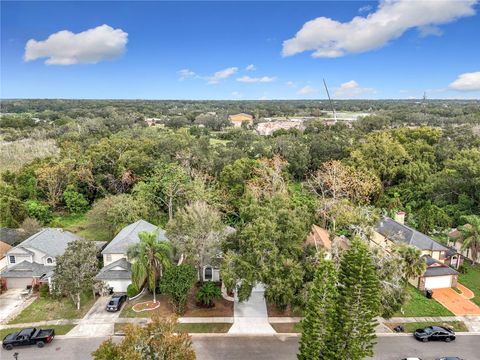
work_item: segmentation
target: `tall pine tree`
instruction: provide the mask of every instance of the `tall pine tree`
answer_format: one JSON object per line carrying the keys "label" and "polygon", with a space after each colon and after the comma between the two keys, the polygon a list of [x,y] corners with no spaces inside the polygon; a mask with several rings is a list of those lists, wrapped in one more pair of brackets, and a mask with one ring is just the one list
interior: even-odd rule
{"label": "tall pine tree", "polygon": [[300,341],[298,360],[325,359],[332,359],[330,352],[332,348],[331,339],[335,325],[335,304],[337,296],[336,283],[336,273],[334,265],[331,260],[321,260],[317,269],[309,292],[309,296],[305,310],[305,317],[302,323],[303,332]]}
{"label": "tall pine tree", "polygon": [[340,359],[359,360],[373,355],[376,322],[375,317],[379,315],[380,303],[380,290],[379,281],[371,254],[366,244],[357,239],[352,241],[351,246],[342,256],[338,278],[338,292],[335,339],[336,340],[335,349],[336,355],[331,358]]}

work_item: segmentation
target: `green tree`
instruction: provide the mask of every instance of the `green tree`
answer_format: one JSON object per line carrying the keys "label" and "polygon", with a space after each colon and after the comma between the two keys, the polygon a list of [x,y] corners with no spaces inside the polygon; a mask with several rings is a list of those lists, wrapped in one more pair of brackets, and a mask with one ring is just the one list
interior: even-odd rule
{"label": "green tree", "polygon": [[462,251],[469,249],[471,254],[472,259],[474,263],[478,261],[478,254],[480,251],[480,216],[475,215],[465,216],[461,219],[467,223],[459,227],[461,233],[463,238]]}
{"label": "green tree", "polygon": [[167,236],[171,241],[182,257],[182,261],[192,264],[197,268],[198,274],[201,274],[203,268],[209,261],[213,259],[220,249],[221,241],[227,237],[224,226],[221,221],[220,213],[214,208],[202,201],[197,201],[178,211],[174,219],[167,224]]}
{"label": "green tree", "polygon": [[380,289],[379,282],[372,256],[368,249],[367,245],[359,240],[354,238],[349,249],[343,252],[341,259],[338,280],[338,291],[335,339],[336,345],[332,347],[336,355],[329,358],[359,360],[368,356],[372,356],[375,336],[376,318],[379,314],[380,306]]}
{"label": "green tree", "polygon": [[88,202],[85,198],[84,195],[76,191],[71,188],[67,188],[67,189],[63,194],[63,198],[68,209],[71,214],[82,214],[87,210],[88,206]]}
{"label": "green tree", "polygon": [[301,323],[302,331],[300,342],[298,360],[324,359],[334,359],[330,357],[332,348],[331,338],[334,333],[336,312],[337,290],[336,286],[337,276],[334,264],[330,261],[322,259],[319,263],[312,283],[308,292],[308,298],[304,313],[304,318]]}
{"label": "green tree", "polygon": [[115,343],[110,339],[104,341],[92,354],[94,360],[193,360],[196,358],[190,336],[183,332],[178,330],[178,324],[176,318],[163,318],[158,315],[154,315],[151,322],[144,326],[134,325],[128,325],[125,330],[125,336],[120,343]]}
{"label": "green tree", "polygon": [[143,284],[146,281],[150,290],[153,292],[153,301],[156,302],[156,295],[157,279],[161,278],[165,269],[171,266],[172,248],[171,244],[167,241],[159,241],[156,233],[139,232],[140,242],[128,249],[128,256],[132,263],[131,272],[132,270],[132,280],[140,289]]}
{"label": "green tree", "polygon": [[81,303],[81,296],[82,292],[93,290],[95,283],[94,278],[98,271],[97,250],[95,242],[87,240],[76,240],[69,243],[63,255],[57,257],[56,261],[55,274],[53,279],[55,291],[59,293],[70,297],[78,309],[80,309]]}
{"label": "green tree", "polygon": [[27,212],[29,216],[34,218],[40,221],[41,223],[46,224],[50,221],[52,217],[50,209],[51,208],[47,205],[34,200],[30,200],[26,202],[26,204]]}
{"label": "green tree", "polygon": [[174,309],[177,314],[182,314],[185,312],[187,303],[188,293],[197,279],[196,269],[190,265],[184,264],[181,265],[169,267],[164,274],[160,281],[160,289],[161,293],[167,295]]}
{"label": "green tree", "polygon": [[395,250],[400,256],[402,260],[402,270],[405,281],[405,285],[408,285],[408,280],[414,278],[421,276],[425,271],[427,266],[425,260],[422,256],[421,250],[415,247],[407,245],[399,245]]}

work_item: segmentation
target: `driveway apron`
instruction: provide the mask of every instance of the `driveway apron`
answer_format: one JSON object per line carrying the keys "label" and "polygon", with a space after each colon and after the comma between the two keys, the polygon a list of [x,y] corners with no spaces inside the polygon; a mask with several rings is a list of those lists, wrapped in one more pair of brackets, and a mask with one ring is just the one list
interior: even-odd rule
{"label": "driveway apron", "polygon": [[22,305],[26,302],[21,296],[23,289],[9,289],[4,293],[0,295],[0,324],[4,322],[8,319],[15,313],[22,309]]}
{"label": "driveway apron", "polygon": [[463,295],[458,293],[451,288],[444,288],[440,289],[435,289],[433,292],[433,298],[437,301],[444,306],[454,314],[459,316],[472,315],[480,315],[480,307],[471,301],[467,299]]}
{"label": "driveway apron", "polygon": [[269,323],[267,309],[264,296],[264,286],[260,284],[254,288],[248,301],[243,302],[239,302],[237,297],[235,298],[234,307],[234,323],[228,332],[232,334],[274,334],[276,333]]}
{"label": "driveway apron", "polygon": [[121,311],[113,312],[106,312],[106,306],[111,297],[104,297],[98,299],[83,319],[80,320],[79,324],[72,329],[67,335],[73,337],[86,337],[94,335],[97,336],[109,336],[113,334],[114,329],[114,325],[118,318]]}

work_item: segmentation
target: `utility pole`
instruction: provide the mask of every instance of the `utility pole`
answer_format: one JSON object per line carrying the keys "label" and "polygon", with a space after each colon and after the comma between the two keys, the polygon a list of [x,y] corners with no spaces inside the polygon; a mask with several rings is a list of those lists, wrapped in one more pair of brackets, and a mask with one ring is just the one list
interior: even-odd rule
{"label": "utility pole", "polygon": [[331,99],[327,85],[325,79],[323,79],[323,81],[326,91],[329,101],[332,110],[334,121],[335,124],[337,121],[336,112],[334,108],[333,103]]}

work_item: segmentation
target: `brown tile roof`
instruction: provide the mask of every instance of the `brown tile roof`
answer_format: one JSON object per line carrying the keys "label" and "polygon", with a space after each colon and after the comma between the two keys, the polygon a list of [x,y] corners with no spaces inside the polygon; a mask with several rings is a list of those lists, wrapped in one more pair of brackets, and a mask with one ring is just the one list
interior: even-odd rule
{"label": "brown tile roof", "polygon": [[316,248],[321,247],[329,251],[333,250],[332,249],[332,242],[330,239],[328,230],[325,229],[314,224],[312,227],[311,231],[307,237],[306,244],[316,245]]}
{"label": "brown tile roof", "polygon": [[0,241],[0,259],[1,259],[5,257],[7,252],[12,248],[12,246],[2,241]]}

